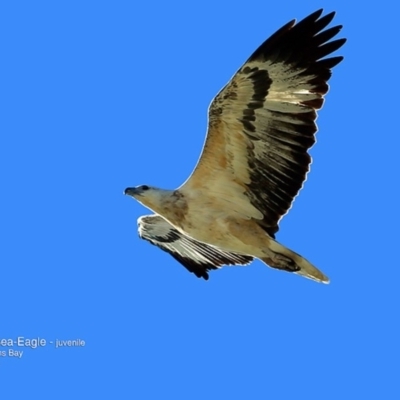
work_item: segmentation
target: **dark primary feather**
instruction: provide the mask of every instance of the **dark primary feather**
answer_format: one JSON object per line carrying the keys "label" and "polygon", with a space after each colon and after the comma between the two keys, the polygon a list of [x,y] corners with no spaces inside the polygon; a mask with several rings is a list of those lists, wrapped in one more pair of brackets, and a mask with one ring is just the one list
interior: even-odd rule
{"label": "dark primary feather", "polygon": [[[243,152],[247,153],[250,182],[245,182],[248,196],[252,205],[262,212],[264,218],[259,223],[272,238],[278,230],[278,224],[281,217],[287,213],[305,180],[311,160],[308,150],[315,142],[316,124],[316,110],[323,106],[323,97],[328,91],[328,81],[331,76],[331,69],[341,61],[343,57],[324,58],[342,46],[347,39],[330,40],[341,30],[342,26],[337,26],[324,30],[334,17],[334,11],[322,17],[322,10],[318,10],[298,23],[291,21],[278,30],[256,50],[212,102],[209,112],[210,129],[213,135],[225,135],[229,147],[230,137],[237,129],[234,117],[242,124],[242,133],[247,139],[242,149],[227,149],[227,153],[233,154]],[[206,142],[203,153],[211,146]],[[232,172],[235,176],[235,167],[231,165]],[[210,169],[210,154],[207,167]],[[206,138],[216,142],[215,138]]]}
{"label": "dark primary feather", "polygon": [[160,216],[156,215],[142,216],[138,221],[140,237],[146,240],[167,252],[191,272],[200,278],[209,279],[208,271],[219,268],[224,265],[245,265],[250,263],[254,258],[220,250],[214,247],[195,240],[182,234]]}

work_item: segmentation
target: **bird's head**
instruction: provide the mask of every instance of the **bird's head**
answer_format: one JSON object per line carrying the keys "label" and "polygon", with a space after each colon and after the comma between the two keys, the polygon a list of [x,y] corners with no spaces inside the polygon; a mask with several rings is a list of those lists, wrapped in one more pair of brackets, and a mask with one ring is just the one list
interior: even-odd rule
{"label": "bird's head", "polygon": [[146,185],[139,185],[141,186],[131,187],[125,189],[124,194],[133,197],[143,205],[157,213],[162,212],[165,204],[173,193],[173,191],[160,189]]}

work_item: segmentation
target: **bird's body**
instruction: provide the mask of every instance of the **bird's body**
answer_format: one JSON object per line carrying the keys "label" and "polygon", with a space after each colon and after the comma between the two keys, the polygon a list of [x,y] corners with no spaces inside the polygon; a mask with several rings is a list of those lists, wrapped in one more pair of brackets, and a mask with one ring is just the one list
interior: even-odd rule
{"label": "bird's body", "polygon": [[277,242],[275,237],[280,219],[287,213],[306,178],[311,160],[307,150],[315,143],[316,123],[316,110],[322,107],[324,94],[328,91],[327,83],[331,74],[330,69],[341,61],[342,57],[323,58],[343,45],[344,39],[328,41],[340,31],[340,26],[322,31],[334,17],[333,13],[320,18],[323,10],[319,10],[297,24],[292,21],[280,29],[259,47],[214,99],[209,108],[209,128],[202,154],[193,173],[183,185],[175,190],[164,190],[146,186],[126,189],[126,193],[134,197],[158,215],[139,218],[139,232],[141,236],[165,250],[198,276],[208,278],[207,270],[217,268],[224,264],[246,264],[256,257],[272,267],[296,273],[321,282],[328,282],[328,278],[305,259]]}
{"label": "bird's body", "polygon": [[179,189],[171,194],[168,199],[164,199],[160,207],[155,206],[158,214],[162,216],[179,231],[201,242],[209,243],[211,238],[213,245],[226,251],[255,256],[260,258],[264,255],[263,250],[266,246],[269,237],[265,232],[250,215],[246,215],[245,208],[241,211],[239,206],[233,201],[217,196],[210,196],[210,194],[203,194],[203,191],[185,193],[185,190]]}

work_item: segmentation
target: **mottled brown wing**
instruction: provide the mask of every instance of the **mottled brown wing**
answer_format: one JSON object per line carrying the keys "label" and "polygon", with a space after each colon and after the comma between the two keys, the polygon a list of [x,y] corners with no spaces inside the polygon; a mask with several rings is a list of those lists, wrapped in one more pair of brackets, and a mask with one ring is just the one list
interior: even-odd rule
{"label": "mottled brown wing", "polygon": [[194,171],[182,187],[183,191],[206,188],[210,194],[221,195],[222,188],[227,193],[234,193],[230,186],[240,187],[251,206],[261,212],[260,225],[273,237],[277,231],[279,220],[288,212],[306,177],[311,160],[308,150],[315,142],[316,124],[316,110],[323,106],[323,97],[328,91],[328,81],[331,76],[331,69],[341,61],[343,57],[324,58],[342,46],[346,39],[330,41],[343,27],[337,26],[324,30],[334,17],[333,12],[322,17],[322,10],[318,10],[298,23],[291,21],[282,27],[258,48],[215,98],[209,107],[209,128],[202,154]]}
{"label": "mottled brown wing", "polygon": [[208,271],[217,269],[225,265],[248,265],[253,259],[252,257],[224,251],[210,245],[200,242],[181,233],[165,220],[161,217],[157,215],[149,215],[138,218],[138,228],[140,237],[148,241],[152,244],[160,248],[168,253],[184,266],[187,270],[193,273],[198,277],[208,280],[209,276]]}

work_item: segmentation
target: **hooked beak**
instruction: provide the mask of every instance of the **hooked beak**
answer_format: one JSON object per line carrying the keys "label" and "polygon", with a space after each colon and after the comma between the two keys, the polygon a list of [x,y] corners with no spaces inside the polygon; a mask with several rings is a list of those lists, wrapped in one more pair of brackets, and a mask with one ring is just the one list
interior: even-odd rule
{"label": "hooked beak", "polygon": [[141,195],[142,190],[138,188],[130,187],[125,189],[124,194],[127,195],[134,197],[140,195]]}

